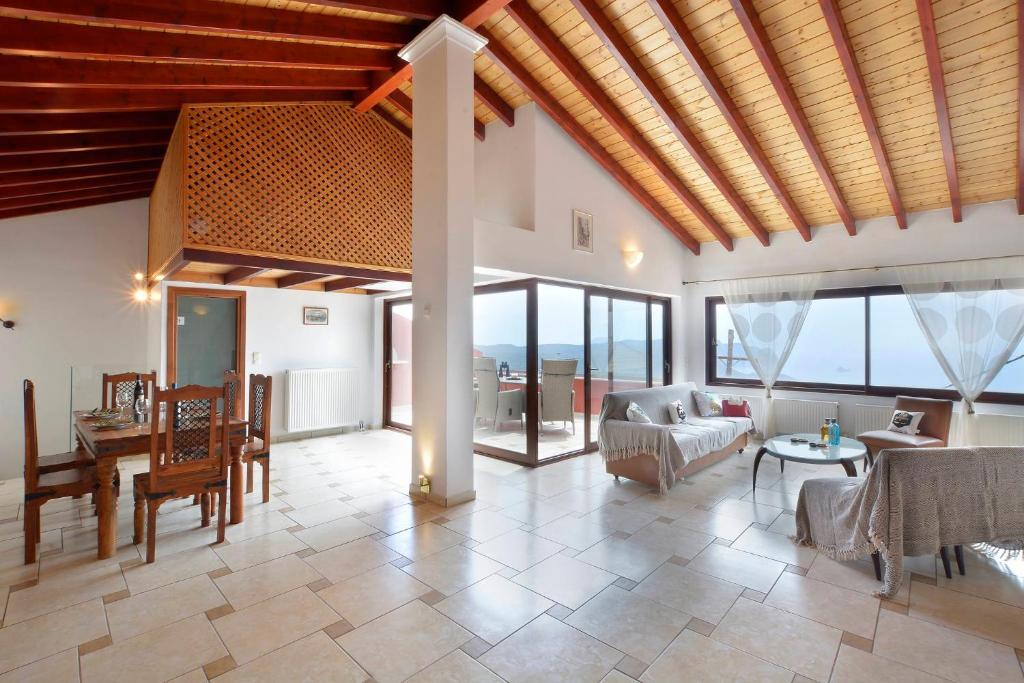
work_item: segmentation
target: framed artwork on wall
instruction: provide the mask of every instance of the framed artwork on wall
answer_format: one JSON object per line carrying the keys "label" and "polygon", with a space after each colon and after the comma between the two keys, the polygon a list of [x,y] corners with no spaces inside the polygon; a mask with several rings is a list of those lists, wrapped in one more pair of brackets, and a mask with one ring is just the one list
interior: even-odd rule
{"label": "framed artwork on wall", "polygon": [[594,252],[593,217],[591,214],[578,210],[573,210],[572,237],[572,245],[574,250],[590,253]]}
{"label": "framed artwork on wall", "polygon": [[328,325],[329,317],[329,312],[328,308],[322,307],[311,307],[307,306],[303,308],[303,323],[306,325]]}

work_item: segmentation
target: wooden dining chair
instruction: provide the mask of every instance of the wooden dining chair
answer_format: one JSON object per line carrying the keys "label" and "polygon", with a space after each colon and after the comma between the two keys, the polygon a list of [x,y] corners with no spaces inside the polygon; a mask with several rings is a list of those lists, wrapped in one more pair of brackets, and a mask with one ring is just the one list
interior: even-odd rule
{"label": "wooden dining chair", "polygon": [[129,402],[133,401],[135,382],[140,376],[143,384],[144,397],[152,398],[156,382],[156,371],[152,369],[149,373],[129,372],[114,374],[103,373],[102,379],[101,409],[115,408],[117,404],[116,398],[120,395],[128,398]]}
{"label": "wooden dining chair", "polygon": [[[25,564],[35,563],[37,556],[37,545],[41,539],[41,508],[46,502],[59,498],[80,496],[96,491],[97,482],[94,464],[77,466],[78,457],[68,459],[77,465],[66,469],[46,471],[41,471],[38,450],[38,436],[36,419],[34,383],[27,379],[23,381],[24,403],[24,435],[25,439],[24,500]],[[75,454],[61,454],[69,457]]]}
{"label": "wooden dining chair", "polygon": [[[201,526],[209,527],[211,514],[211,493],[218,493],[217,543],[224,542],[226,514],[228,469],[230,460],[229,421],[226,415],[218,419],[216,409],[218,400],[227,400],[227,386],[218,388],[190,385],[182,388],[166,390],[156,389],[151,420],[150,472],[134,475],[134,543],[141,543],[145,521],[147,550],[146,563],[155,562],[157,513],[160,505],[167,501],[199,494],[201,502]],[[161,436],[159,426],[160,406],[165,404],[167,424]]]}
{"label": "wooden dining chair", "polygon": [[244,419],[244,405],[242,401],[242,380],[240,376],[237,372],[229,370],[224,372],[223,379],[224,384],[228,387],[228,398],[225,404],[225,412],[232,417],[240,419]]}
{"label": "wooden dining chair", "polygon": [[251,374],[249,382],[249,398],[248,441],[242,448],[242,459],[247,468],[246,481],[246,493],[253,492],[254,463],[259,462],[262,468],[262,494],[264,504],[270,501],[270,455],[271,437],[270,433],[272,378],[261,374]]}

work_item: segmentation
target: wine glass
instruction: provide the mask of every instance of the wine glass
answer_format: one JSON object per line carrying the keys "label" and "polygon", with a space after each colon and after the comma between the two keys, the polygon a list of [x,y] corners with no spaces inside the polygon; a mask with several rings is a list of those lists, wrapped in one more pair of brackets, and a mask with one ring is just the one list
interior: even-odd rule
{"label": "wine glass", "polygon": [[135,410],[141,417],[141,422],[144,423],[148,421],[149,416],[151,409],[151,402],[148,398],[140,396],[136,401],[135,406]]}
{"label": "wine glass", "polygon": [[118,409],[118,419],[125,419],[127,409],[131,403],[131,398],[121,392],[117,392],[115,403]]}

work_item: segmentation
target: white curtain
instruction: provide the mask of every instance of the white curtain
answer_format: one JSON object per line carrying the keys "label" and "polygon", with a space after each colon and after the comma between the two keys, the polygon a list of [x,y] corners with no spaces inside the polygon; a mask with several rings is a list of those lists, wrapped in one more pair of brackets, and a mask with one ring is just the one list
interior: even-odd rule
{"label": "white curtain", "polygon": [[959,426],[950,443],[956,445],[979,445],[974,405],[976,400],[1003,367],[1024,336],[1024,256],[898,268],[898,275],[916,319],[937,361],[962,399]]}
{"label": "white curtain", "polygon": [[791,352],[806,318],[820,281],[819,274],[809,274],[726,281],[722,283],[722,292],[734,325],[748,360],[765,388],[765,408],[761,432],[765,438],[775,435],[774,415],[771,392]]}

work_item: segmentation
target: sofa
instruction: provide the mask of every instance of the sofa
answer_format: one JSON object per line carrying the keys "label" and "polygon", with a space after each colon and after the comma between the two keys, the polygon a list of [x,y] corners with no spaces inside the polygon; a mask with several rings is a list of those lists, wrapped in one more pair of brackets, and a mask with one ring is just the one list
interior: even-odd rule
{"label": "sofa", "polygon": [[[750,417],[700,417],[692,393],[698,388],[691,382],[666,386],[608,393],[603,400],[598,432],[599,451],[604,459],[606,471],[617,478],[624,477],[658,488],[664,494],[675,482],[746,448],[748,433],[754,428]],[[653,421],[649,424],[627,421],[626,414],[627,407],[635,402]],[[670,418],[669,405],[678,399],[682,402],[688,417],[682,424],[674,424]]]}

